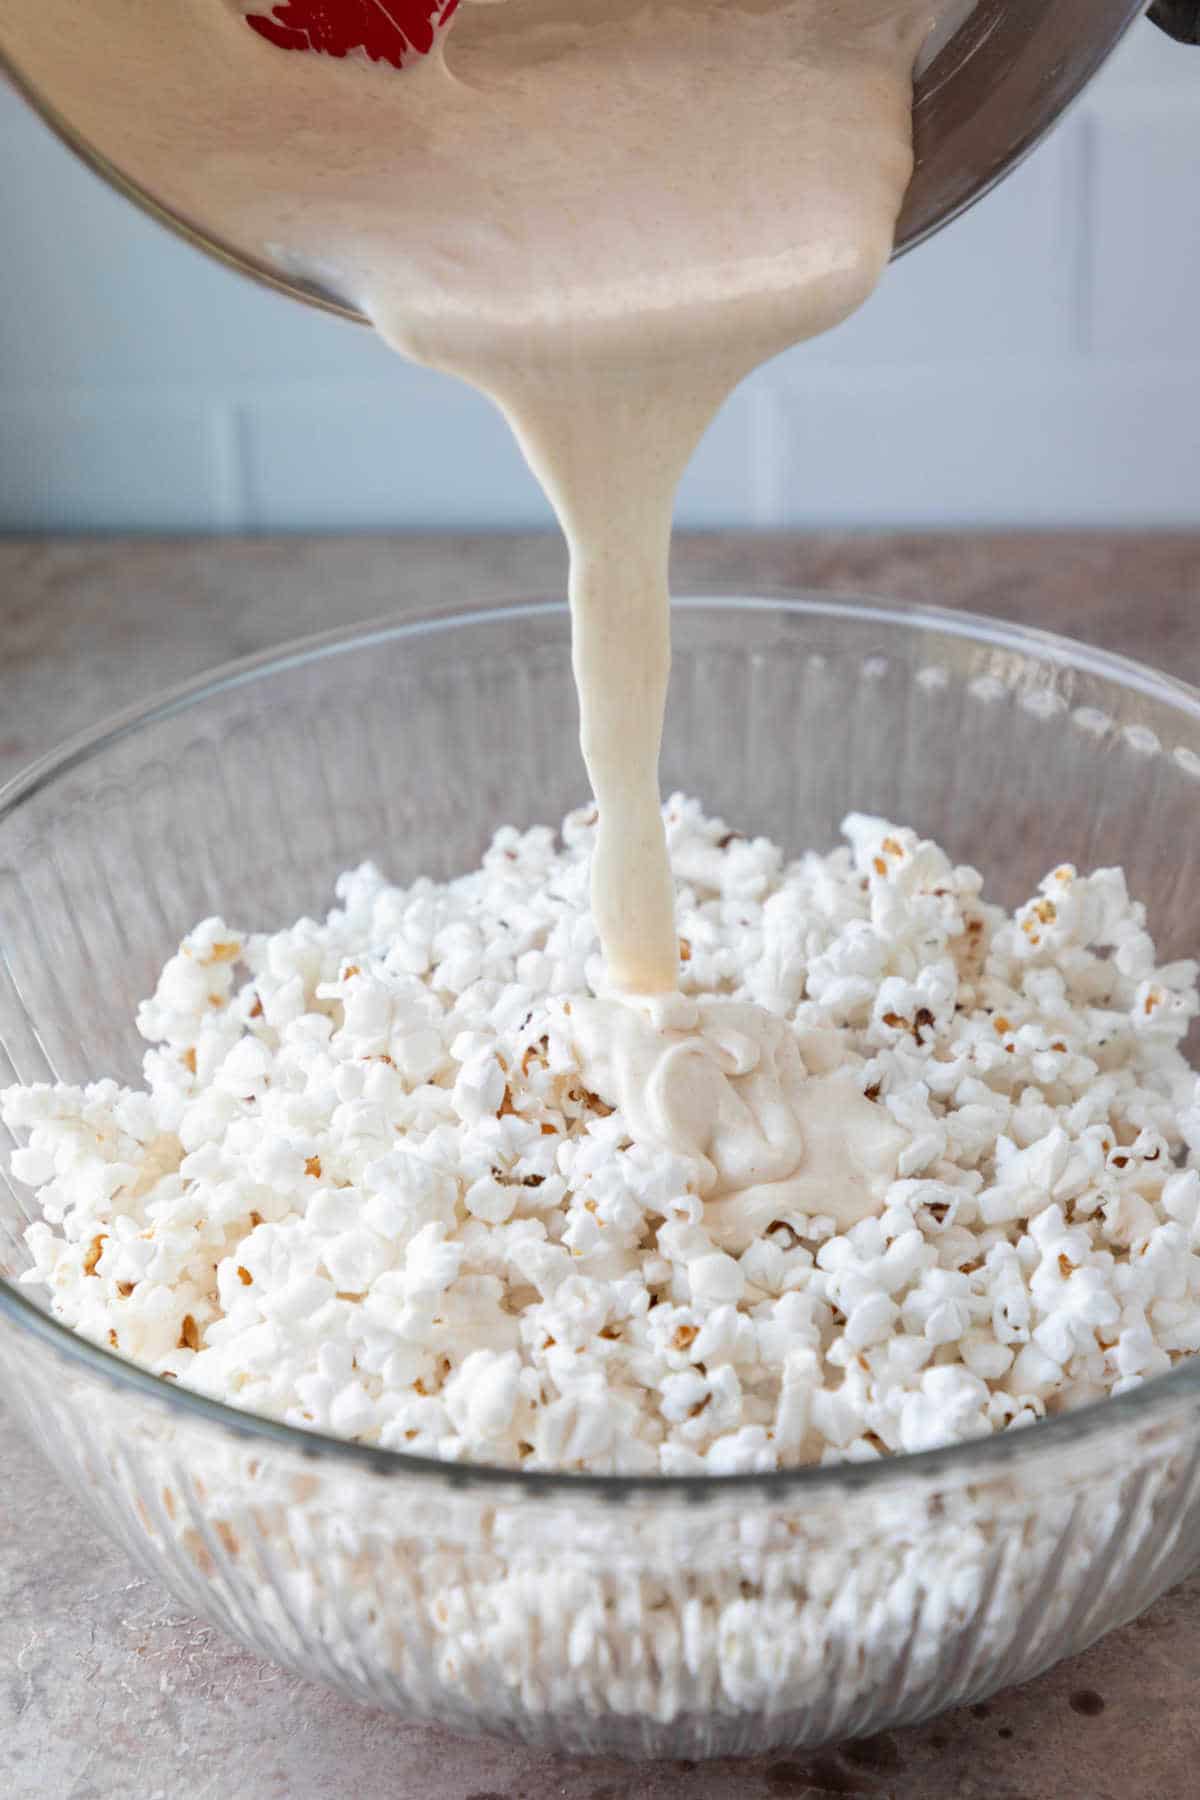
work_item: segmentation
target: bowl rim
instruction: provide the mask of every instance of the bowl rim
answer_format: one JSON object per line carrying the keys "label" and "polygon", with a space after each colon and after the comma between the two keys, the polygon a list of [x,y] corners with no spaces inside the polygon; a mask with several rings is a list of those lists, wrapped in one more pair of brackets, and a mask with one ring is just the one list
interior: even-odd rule
{"label": "bowl rim", "polygon": [[[753,1491],[772,1501],[813,1501],[915,1480],[957,1477],[965,1481],[1001,1476],[1014,1463],[1052,1456],[1124,1426],[1148,1426],[1200,1401],[1200,1354],[1134,1388],[1041,1421],[1033,1427],[865,1463],[819,1464],[766,1472],[680,1475],[539,1471],[466,1461],[453,1462],[355,1442],[267,1417],[173,1384],[66,1326],[29,1299],[11,1277],[0,1274],[0,1318],[116,1389],[258,1444],[269,1443],[310,1460],[331,1461],[390,1477],[567,1499],[587,1495],[612,1502],[659,1497],[699,1504]],[[405,620],[380,619],[309,635],[236,660],[174,686],[155,700],[122,709],[46,753],[0,787],[0,831],[20,807],[74,770],[140,730],[241,686],[336,656],[409,640],[523,619],[568,618],[566,601],[550,598],[432,608]],[[818,618],[949,637],[1086,672],[1174,707],[1200,725],[1200,689],[1128,657],[1028,625],[906,601],[883,601],[851,594],[759,585],[754,593],[702,592],[672,600],[672,612],[755,611],[796,618]]]}

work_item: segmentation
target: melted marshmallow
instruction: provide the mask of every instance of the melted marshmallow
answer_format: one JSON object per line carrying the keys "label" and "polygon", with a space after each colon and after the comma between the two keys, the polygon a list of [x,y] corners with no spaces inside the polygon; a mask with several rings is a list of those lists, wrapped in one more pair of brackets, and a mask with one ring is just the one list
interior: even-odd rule
{"label": "melted marshmallow", "polygon": [[[701,434],[736,383],[765,358],[837,324],[868,297],[886,261],[911,166],[911,69],[939,9],[931,0],[466,0],[432,54],[396,70],[277,50],[247,28],[243,0],[194,0],[164,24],[158,0],[0,0],[0,35],[17,60],[91,142],[168,204],[251,252],[323,277],[362,306],[394,347],[464,377],[501,404],[568,535],[581,744],[600,814],[592,871],[594,909],[614,993],[669,997],[678,986],[673,884],[659,807],[657,766],[669,669],[668,553],[674,488]],[[841,1070],[811,1079],[782,1028],[766,1016],[703,1005],[697,1017],[607,1001],[585,1014],[598,1092],[620,1092],[634,1128],[710,1161],[713,1225],[736,1243],[782,1207],[833,1214],[842,1224],[877,1205],[896,1132]]]}
{"label": "melted marshmallow", "polygon": [[740,1253],[775,1220],[790,1213],[830,1216],[842,1231],[879,1208],[909,1137],[882,1106],[864,1097],[856,1070],[862,1059],[843,1055],[838,1032],[798,1034],[785,1022],[757,1005],[719,998],[696,1001],[678,994],[650,999],[599,999],[570,1002],[569,1029],[590,1086],[621,1112],[634,1139],[667,1147],[696,1164],[695,1185],[705,1202],[704,1228],[724,1248]]}

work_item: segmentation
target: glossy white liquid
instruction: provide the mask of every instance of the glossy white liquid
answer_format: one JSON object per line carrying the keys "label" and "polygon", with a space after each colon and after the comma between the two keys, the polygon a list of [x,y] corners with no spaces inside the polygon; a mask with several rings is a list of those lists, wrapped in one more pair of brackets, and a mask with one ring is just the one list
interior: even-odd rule
{"label": "glossy white liquid", "polygon": [[[278,50],[251,32],[233,0],[191,0],[164,25],[162,0],[0,0],[0,35],[20,64],[93,144],[167,203],[246,250],[317,272],[360,304],[395,348],[468,379],[502,405],[567,534],[582,748],[599,810],[592,897],[613,995],[672,996],[679,981],[673,886],[659,806],[657,766],[670,661],[667,568],[674,490],[699,437],[739,379],[768,357],[839,322],[868,296],[885,264],[911,167],[911,69],[937,13],[925,0],[466,0],[432,53],[400,70]],[[743,1190],[810,1178],[803,1210],[835,1211],[843,1223],[878,1204],[897,1132],[881,1109],[842,1086],[815,1088],[767,1015],[737,1018],[742,1048],[729,1063],[730,1014],[707,1005],[679,1037],[653,1039],[652,1012],[599,1001],[579,1042],[599,1091],[616,1082],[632,1118],[681,1150],[707,1146],[717,1210]],[[643,1083],[662,1083],[669,1067],[670,1105],[652,1105]],[[698,1135],[701,1110],[717,1123]]]}

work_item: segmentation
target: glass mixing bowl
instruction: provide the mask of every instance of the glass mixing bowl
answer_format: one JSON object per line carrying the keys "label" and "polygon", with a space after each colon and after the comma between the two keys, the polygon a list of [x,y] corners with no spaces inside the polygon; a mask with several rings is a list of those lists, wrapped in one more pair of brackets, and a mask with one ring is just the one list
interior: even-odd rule
{"label": "glass mixing bowl", "polygon": [[[694,1758],[816,1744],[903,1723],[1029,1677],[1138,1613],[1200,1555],[1200,1360],[1124,1395],[1028,1430],[884,1463],[762,1476],[638,1480],[519,1474],[374,1451],[257,1419],[174,1388],[61,1329],[12,1279],[0,1285],[0,1368],[9,1404],[100,1522],[183,1602],[262,1654],[396,1712],[567,1750]],[[400,880],[470,868],[498,822],[552,821],[583,798],[563,607],[526,605],[359,631],[240,665],[67,748],[25,774],[0,805],[0,1081],[137,1075],[134,1008],[186,927],[218,909],[237,924],[278,925],[329,906],[335,873],[369,855]],[[851,806],[892,815],[983,867],[997,895],[1011,904],[1056,862],[1124,863],[1166,957],[1196,949],[1200,853],[1200,695],[1146,669],[1052,637],[949,614],[811,598],[695,601],[677,608],[673,689],[663,754],[664,790],[683,786],[734,822],[793,847],[830,845]],[[26,1266],[27,1194],[5,1190],[0,1254],[10,1279]]]}

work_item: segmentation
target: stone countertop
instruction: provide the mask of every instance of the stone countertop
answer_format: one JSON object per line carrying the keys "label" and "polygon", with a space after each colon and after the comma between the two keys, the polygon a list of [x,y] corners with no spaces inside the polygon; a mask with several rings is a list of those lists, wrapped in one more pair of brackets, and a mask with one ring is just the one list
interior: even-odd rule
{"label": "stone countertop", "polygon": [[[260,1662],[188,1615],[101,1536],[26,1441],[0,1425],[0,1784],[9,1800],[340,1800],[626,1800],[813,1800],[828,1794],[879,1800],[1186,1800],[1200,1787],[1200,1726],[1195,1683],[1200,1670],[1200,1573],[1175,1590],[1140,1620],[1033,1684],[925,1724],[834,1751],[765,1763],[630,1765],[561,1759],[394,1721]],[[560,591],[564,572],[559,546],[548,537],[422,537],[237,541],[0,540],[0,780],[63,737],[207,668],[295,636],[396,611]],[[1128,535],[805,537],[732,533],[682,538],[676,553],[676,587],[726,591],[792,586],[928,600],[1055,628],[1200,680],[1200,536]]]}

